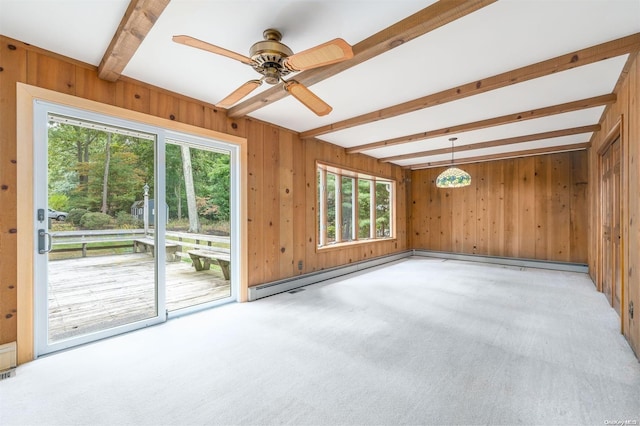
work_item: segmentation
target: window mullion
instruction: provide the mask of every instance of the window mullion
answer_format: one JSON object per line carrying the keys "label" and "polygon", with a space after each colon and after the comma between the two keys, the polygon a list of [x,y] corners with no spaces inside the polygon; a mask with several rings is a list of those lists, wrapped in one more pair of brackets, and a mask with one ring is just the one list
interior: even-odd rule
{"label": "window mullion", "polygon": [[353,205],[352,212],[352,238],[354,241],[358,241],[359,222],[358,224],[359,212],[359,191],[358,193],[359,179],[355,177],[352,181],[352,207]]}
{"label": "window mullion", "polygon": [[322,168],[320,170],[320,194],[319,199],[320,203],[319,208],[320,219],[320,223],[319,238],[320,236],[319,246],[325,246],[327,242],[327,177],[326,170]]}
{"label": "window mullion", "polygon": [[370,180],[370,238],[372,239],[376,238],[376,202],[375,179]]}
{"label": "window mullion", "polygon": [[338,243],[342,241],[342,185],[342,175],[338,174],[336,175],[335,192],[335,198],[336,202],[335,211],[335,229],[336,227],[335,236],[335,242]]}

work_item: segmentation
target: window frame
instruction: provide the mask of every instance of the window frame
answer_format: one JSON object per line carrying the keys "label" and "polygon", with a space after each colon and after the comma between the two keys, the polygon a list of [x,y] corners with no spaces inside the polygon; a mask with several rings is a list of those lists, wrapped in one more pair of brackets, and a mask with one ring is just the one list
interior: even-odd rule
{"label": "window frame", "polygon": [[[396,237],[396,201],[397,181],[391,177],[378,175],[320,161],[316,161],[316,207],[317,211],[315,216],[316,230],[316,251],[322,251],[362,244],[395,241]],[[327,174],[335,175],[335,206],[342,206],[343,199],[342,188],[343,177],[353,179],[351,196],[352,200],[351,216],[352,224],[351,239],[347,241],[342,240],[343,232],[341,228],[341,222],[342,208],[335,208],[335,237],[334,241],[328,241],[327,233],[329,220],[327,201]],[[375,188],[378,183],[390,184],[389,207],[390,222],[389,226],[390,236],[377,236],[376,228],[376,221],[377,217],[376,192]],[[365,238],[359,236],[360,207],[359,196],[359,185],[361,180],[368,181],[370,186],[369,221],[370,219],[369,236]]]}

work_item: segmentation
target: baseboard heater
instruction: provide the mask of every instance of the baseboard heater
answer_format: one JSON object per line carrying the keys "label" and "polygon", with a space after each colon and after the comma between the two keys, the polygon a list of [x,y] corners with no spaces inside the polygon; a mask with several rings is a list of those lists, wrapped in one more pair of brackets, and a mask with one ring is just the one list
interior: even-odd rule
{"label": "baseboard heater", "polygon": [[439,258],[453,260],[472,261],[477,262],[523,267],[547,269],[554,270],[571,272],[588,273],[588,265],[579,263],[559,262],[519,258],[511,258],[479,255],[432,251],[428,250],[413,250],[413,255],[423,257]]}
{"label": "baseboard heater", "polygon": [[545,261],[529,259],[488,256],[424,250],[411,250],[337,267],[323,270],[299,276],[257,285],[249,288],[249,301],[255,300],[334,278],[413,256],[478,262],[511,266],[547,269],[553,270],[573,272],[588,273],[588,266],[584,264]]}
{"label": "baseboard heater", "polygon": [[13,342],[1,345],[0,346],[0,380],[7,379],[14,376],[16,368],[17,362],[16,351],[17,347],[16,342]]}
{"label": "baseboard heater", "polygon": [[412,250],[402,252],[353,263],[347,265],[336,267],[294,277],[262,284],[255,286],[249,288],[249,301],[253,301],[262,298],[320,282],[359,271],[392,262],[412,256]]}

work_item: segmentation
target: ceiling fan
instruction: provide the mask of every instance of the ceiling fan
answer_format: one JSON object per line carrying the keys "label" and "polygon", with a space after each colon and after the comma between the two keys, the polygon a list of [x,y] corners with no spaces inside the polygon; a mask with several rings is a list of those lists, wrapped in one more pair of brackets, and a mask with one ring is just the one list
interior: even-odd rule
{"label": "ceiling fan", "polygon": [[295,54],[289,47],[280,42],[282,35],[278,30],[268,29],[263,32],[264,40],[256,42],[251,46],[249,57],[186,35],[176,35],[171,39],[175,42],[231,58],[253,67],[263,77],[245,83],[215,105],[228,108],[249,94],[264,82],[274,85],[282,81],[284,89],[319,116],[323,116],[331,112],[332,108],[304,85],[294,80],[284,80],[283,77],[293,72],[307,70],[343,61],[353,57],[352,47],[342,39],[338,38]]}

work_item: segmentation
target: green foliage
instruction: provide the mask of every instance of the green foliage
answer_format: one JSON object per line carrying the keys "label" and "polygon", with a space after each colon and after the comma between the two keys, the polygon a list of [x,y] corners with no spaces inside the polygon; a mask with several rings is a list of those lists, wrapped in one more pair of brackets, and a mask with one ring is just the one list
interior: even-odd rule
{"label": "green foliage", "polygon": [[[79,208],[95,211],[102,210],[103,192],[107,197],[107,212],[114,215],[121,211],[129,211],[133,202],[142,198],[144,184],[149,183],[153,195],[154,142],[150,140],[72,125],[50,122],[48,144],[49,150],[48,161],[49,193],[67,196],[67,209]],[[109,157],[108,168],[105,164]]]}
{"label": "green foliage", "polygon": [[230,156],[216,153],[214,157],[207,175],[209,183],[209,188],[211,196],[211,204],[217,206],[216,210],[212,216],[212,219],[220,221],[228,221],[230,218],[230,194],[231,190],[230,185],[231,181],[230,168]]}
{"label": "green foliage", "polygon": [[69,198],[67,195],[59,193],[49,193],[48,200],[48,204],[49,208],[60,211],[67,211],[69,203]]}
{"label": "green foliage", "polygon": [[111,223],[112,219],[109,215],[102,213],[94,212],[90,212],[83,215],[80,221],[80,226],[86,229],[92,230],[103,229],[107,228]]}
{"label": "green foliage", "polygon": [[[374,185],[370,179],[359,178],[355,179],[348,176],[340,176],[327,171],[326,176],[326,202],[325,206],[327,218],[326,238],[328,242],[335,241],[337,224],[336,217],[337,204],[336,199],[336,187],[339,187],[341,196],[340,215],[341,221],[340,225],[342,242],[352,240],[353,227],[357,226],[357,235],[359,239],[366,239],[371,237],[371,226],[375,226],[375,237],[381,238],[391,236],[391,211],[392,203],[391,194],[392,182],[378,180]],[[353,211],[355,202],[357,202],[357,224],[353,224]],[[358,192],[356,201],[354,195],[354,187],[357,183]],[[375,191],[375,206],[371,205],[373,199],[371,190]],[[318,172],[318,185],[322,175]],[[372,207],[376,211],[374,216],[372,214]],[[374,217],[376,221],[371,223]]]}
{"label": "green foliage", "polygon": [[[132,203],[143,199],[143,185],[149,184],[149,199],[155,199],[154,176],[155,143],[151,140],[69,124],[49,122],[48,164],[50,207],[67,211],[80,210],[68,219],[80,225],[80,218],[88,211],[97,212],[103,210],[103,198],[106,193],[106,213],[115,218],[119,226],[136,226],[129,217]],[[228,222],[230,218],[230,154],[192,147],[189,150],[191,158],[193,179],[200,221],[218,222]],[[170,142],[166,146],[166,200],[169,207],[169,219],[179,219],[188,216],[184,173],[183,175],[181,145]]]}
{"label": "green foliage", "polygon": [[75,208],[70,210],[66,220],[76,226],[80,226],[81,220],[84,215],[88,212],[88,210],[80,208]]}
{"label": "green foliage", "polygon": [[[194,148],[190,148],[192,171],[198,213],[201,219],[207,219],[213,221],[228,221],[230,217],[230,155],[223,153],[215,152]],[[187,215],[187,205],[184,175],[182,164],[182,153],[179,145],[169,144],[166,147],[166,160],[167,166],[166,170],[167,202],[169,206],[169,216],[173,219],[181,219]]]}
{"label": "green foliage", "polygon": [[141,220],[137,219],[136,217],[125,211],[119,211],[116,215],[116,223],[118,227],[123,229],[132,228],[142,228],[143,224]]}

